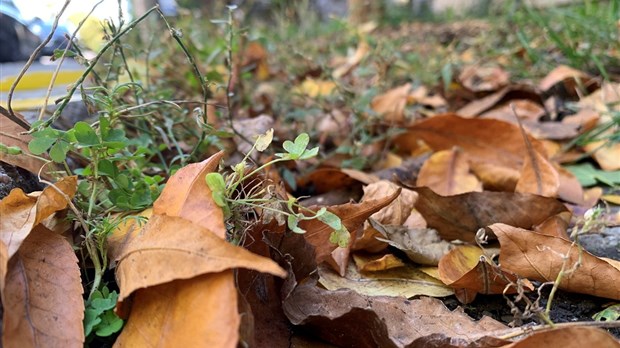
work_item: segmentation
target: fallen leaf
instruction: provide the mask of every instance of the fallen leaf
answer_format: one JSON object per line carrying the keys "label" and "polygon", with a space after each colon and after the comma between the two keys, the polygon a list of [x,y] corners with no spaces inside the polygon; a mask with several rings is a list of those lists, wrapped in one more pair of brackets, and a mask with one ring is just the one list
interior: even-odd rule
{"label": "fallen leaf", "polygon": [[360,273],[354,263],[349,263],[343,278],[329,267],[320,264],[318,269],[319,277],[319,283],[328,290],[351,289],[362,295],[373,296],[393,296],[409,298],[421,295],[437,297],[451,296],[454,292],[440,281],[420,271],[416,270],[414,266],[407,265],[382,271],[368,272]]}
{"label": "fallen leaf", "polygon": [[449,311],[441,301],[430,297],[408,300],[399,297],[371,296],[362,295],[352,290],[345,289],[330,291],[317,287],[314,281],[308,281],[297,286],[284,300],[283,309],[292,324],[311,327],[316,335],[335,345],[366,348],[377,347],[387,347],[424,346],[429,341],[441,341],[445,344],[456,340],[464,346],[469,342],[477,342],[476,335],[484,336],[488,331],[505,330],[506,326],[488,317],[484,317],[479,321],[472,320],[461,310]]}
{"label": "fallen leaf", "polygon": [[328,96],[335,90],[337,86],[333,81],[325,80],[319,80],[308,77],[297,87],[293,88],[292,92],[306,95],[312,98]]}
{"label": "fallen leaf", "polygon": [[[31,153],[28,147],[28,143],[32,140],[32,136],[25,134],[20,134],[30,130],[19,125],[8,118],[8,111],[0,106],[0,143],[8,147],[17,147],[22,150],[22,154],[12,155],[0,151],[0,161],[2,161],[21,168],[36,174],[40,173],[43,178],[50,180],[52,177],[51,173],[57,169],[56,165],[45,160],[32,156],[24,155]],[[29,123],[18,113],[14,114],[24,122],[24,126]]]}
{"label": "fallen leaf", "polygon": [[491,163],[471,163],[471,169],[480,180],[482,181],[484,189],[490,191],[497,191],[514,192],[515,188],[520,176],[520,171],[515,169],[502,166]]}
{"label": "fallen leaf", "polygon": [[481,99],[476,99],[455,112],[462,117],[471,118],[476,117],[491,109],[493,107],[500,104],[506,104],[514,100],[522,100],[526,99],[542,103],[539,91],[531,86],[523,84],[513,84],[503,88],[500,90]]}
{"label": "fallen leaf", "polygon": [[467,159],[459,148],[439,151],[433,154],[423,165],[418,175],[416,186],[427,186],[440,195],[446,196],[468,192],[477,191],[482,191],[482,184],[474,175],[469,172],[469,165]]}
{"label": "fallen leaf", "polygon": [[[457,290],[464,289],[468,291],[468,299],[463,299],[457,295],[457,297],[463,303],[470,303],[474,298],[476,293],[489,294],[500,294],[505,293],[509,294],[517,292],[517,277],[513,274],[508,273],[493,263],[490,259],[490,255],[478,246],[466,245],[460,245],[453,249],[440,260],[438,267],[440,279],[447,285]],[[533,290],[533,286],[529,283],[529,290]]]}
{"label": "fallen leaf", "polygon": [[565,168],[573,174],[584,187],[593,186],[600,182],[609,186],[612,186],[620,184],[620,171],[607,172],[602,170],[596,169],[592,164],[588,163],[583,164],[566,166]]}
{"label": "fallen leaf", "polygon": [[532,226],[532,230],[539,233],[546,235],[553,236],[565,239],[570,241],[567,231],[569,225],[572,217],[572,212],[566,211],[549,217],[549,218],[539,224]]}
{"label": "fallen leaf", "polygon": [[[448,150],[456,146],[462,149],[470,162],[475,163],[489,163],[517,170],[521,169],[526,152],[526,148],[519,128],[512,124],[494,119],[466,119],[453,114],[444,114],[420,122],[408,128],[406,132],[396,137],[394,141],[395,145],[405,151],[414,146],[417,140],[421,139],[435,151]],[[534,149],[544,154],[544,146],[534,138],[529,137]]]}
{"label": "fallen leaf", "polygon": [[7,246],[9,259],[15,254],[23,241],[28,235],[33,228],[55,212],[66,208],[68,203],[64,195],[68,196],[69,198],[73,198],[77,189],[77,177],[72,176],[63,178],[53,185],[65,194],[60,194],[54,187],[48,186],[41,192],[26,194],[20,189],[12,190],[10,194],[0,201],[0,214],[2,217],[0,220],[0,240]]}
{"label": "fallen leaf", "polygon": [[494,91],[505,86],[509,83],[510,74],[499,67],[487,67],[476,65],[471,65],[464,68],[459,75],[458,79],[463,86],[473,92],[485,92]]}
{"label": "fallen leaf", "polygon": [[[376,199],[385,197],[391,195],[400,190],[401,194],[390,204],[370,216],[374,220],[380,223],[388,225],[402,225],[411,214],[417,194],[411,190],[403,189],[391,182],[385,180],[381,180],[370,184],[363,188],[364,194],[362,201],[370,199]],[[375,238],[381,235],[367,222],[365,222],[363,232],[358,235],[351,248],[354,250],[364,250],[372,253],[381,251],[387,247],[386,243]]]}
{"label": "fallen leaf", "polygon": [[[609,114],[610,111],[620,111],[620,105],[617,104],[620,102],[620,83],[616,82],[604,82],[601,88],[586,96],[580,99],[576,106],[578,107],[597,111],[603,115]],[[603,116],[598,122],[605,121]]]}
{"label": "fallen leaf", "polygon": [[516,342],[501,347],[504,348],[523,348],[546,347],[578,348],[589,347],[599,347],[616,348],[620,347],[620,343],[609,333],[601,328],[580,326],[572,326],[570,327],[565,327],[536,332]]}
{"label": "fallen leaf", "polygon": [[192,347],[196,346],[211,347],[237,347],[240,318],[237,309],[237,291],[235,287],[233,270],[228,270],[219,273],[207,274],[190,279],[175,281],[136,291],[129,319],[115,343],[114,347]]}
{"label": "fallen leaf", "polygon": [[[140,233],[142,228],[146,222],[136,219],[129,219],[119,224],[114,231],[109,234],[107,238],[107,247],[108,257],[111,262],[111,266],[115,266],[116,262],[123,253],[125,247],[131,244],[132,240]],[[148,220],[153,214],[153,209],[149,208],[135,215],[144,218]]]}
{"label": "fallen leaf", "polygon": [[370,47],[366,41],[362,40],[359,44],[355,52],[351,55],[349,55],[344,63],[333,70],[332,75],[333,78],[338,79],[346,75],[364,59],[370,50]]}
{"label": "fallen leaf", "polygon": [[477,231],[494,223],[501,222],[524,228],[529,228],[542,222],[551,216],[567,211],[566,206],[554,199],[531,194],[500,192],[475,192],[446,197],[439,196],[426,187],[413,188],[419,195],[415,208],[423,215],[427,222],[429,227],[436,229],[442,238],[449,240],[459,239],[468,242],[473,242]]}
{"label": "fallen leaf", "polygon": [[119,256],[116,276],[120,291],[118,300],[120,305],[130,294],[139,289],[150,287],[179,279],[187,279],[209,273],[215,273],[230,269],[242,267],[284,277],[286,272],[270,259],[256,255],[241,247],[236,246],[217,236],[209,230],[183,218],[161,215],[153,215],[142,229],[123,250]]}
{"label": "fallen leaf", "polygon": [[521,171],[521,175],[516,185],[515,192],[526,193],[531,193],[547,197],[556,197],[560,186],[560,179],[557,171],[550,161],[540,152],[535,150],[529,138],[522,125],[519,120],[519,127],[521,131],[526,148],[526,154]]}
{"label": "fallen leaf", "polygon": [[168,181],[161,194],[158,199],[154,202],[153,209],[154,214],[182,217],[193,222],[198,225],[209,230],[214,233],[220,238],[224,239],[226,234],[226,229],[224,223],[224,216],[221,208],[212,200],[212,192],[207,185],[205,179],[205,175],[216,170],[223,155],[222,151],[201,162],[190,164],[178,170]]}
{"label": "fallen leaf", "polygon": [[[559,284],[559,288],[567,291],[586,294],[618,300],[620,299],[620,289],[617,285],[617,280],[620,275],[620,261],[596,257],[584,250],[580,251],[578,246],[565,239],[541,234],[520,228],[498,223],[490,226],[500,242],[500,264],[507,270],[526,278],[543,282],[555,281],[564,264],[566,273]],[[581,256],[580,266],[575,267]]]}
{"label": "fallen leaf", "polygon": [[596,82],[590,76],[583,72],[564,65],[560,65],[547,74],[539,83],[539,88],[545,92],[557,85],[561,84],[570,95],[577,95],[576,90],[579,85],[585,86],[590,85]]}
{"label": "fallen leaf", "polygon": [[558,197],[563,200],[571,203],[578,204],[582,204],[584,200],[584,193],[583,188],[576,176],[568,170],[556,164],[553,164],[559,175],[559,179],[560,185],[558,191]]}
{"label": "fallen leaf", "polygon": [[401,123],[405,121],[405,117],[404,113],[409,93],[411,89],[411,84],[409,83],[402,86],[396,87],[374,98],[371,103],[371,107],[378,115],[382,116],[384,121],[390,123]]}
{"label": "fallen leaf", "polygon": [[392,254],[387,254],[379,256],[363,256],[358,254],[354,254],[353,258],[358,269],[362,272],[367,272],[382,271],[386,270],[405,266],[405,264],[397,257]]}
{"label": "fallen leaf", "polygon": [[8,270],[2,291],[2,302],[4,309],[2,342],[4,347],[83,347],[84,341],[83,317],[84,313],[83,291],[77,258],[71,245],[61,236],[49,230],[41,225],[37,225],[25,239],[19,249],[9,261]]}
{"label": "fallen leaf", "polygon": [[[364,221],[370,216],[384,207],[388,205],[398,197],[401,193],[400,189],[390,195],[376,199],[369,199],[359,203],[350,203],[329,207],[327,210],[339,216],[343,224],[350,233],[362,228]],[[299,222],[299,227],[307,231],[303,236],[315,248],[316,260],[319,263],[327,259],[332,252],[338,246],[331,243],[329,239],[333,229],[317,219],[311,220],[303,220]],[[318,212],[319,206],[313,206],[308,209]]]}
{"label": "fallen leaf", "polygon": [[371,219],[372,226],[378,231],[381,241],[385,241],[390,245],[404,252],[411,261],[423,265],[438,265],[440,259],[452,249],[454,245],[447,241],[441,239],[436,230],[425,228],[408,228],[404,226],[384,226]]}
{"label": "fallen leaf", "polygon": [[620,143],[614,143],[610,141],[599,141],[595,142],[592,142],[585,145],[584,148],[586,151],[591,152],[593,157],[603,170],[608,171],[616,171],[620,170]]}
{"label": "fallen leaf", "polygon": [[[257,137],[266,133],[274,127],[274,120],[272,116],[262,114],[256,117],[240,119],[236,119],[234,124],[235,132],[233,138],[237,146],[237,150],[241,153],[246,154],[252,151],[253,143],[249,143],[246,139],[255,140]],[[215,161],[215,167],[208,165],[210,171],[215,171],[221,157],[220,153],[219,153],[206,160],[208,161],[212,159]],[[257,150],[250,155],[255,159],[259,156]],[[207,174],[204,172],[203,176]]]}

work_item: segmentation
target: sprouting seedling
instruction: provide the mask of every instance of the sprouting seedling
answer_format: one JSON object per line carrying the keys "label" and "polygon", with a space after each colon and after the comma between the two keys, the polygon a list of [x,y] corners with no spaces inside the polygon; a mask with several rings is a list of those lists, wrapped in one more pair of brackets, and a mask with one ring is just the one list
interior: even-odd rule
{"label": "sprouting seedling", "polygon": [[[296,198],[291,197],[286,201],[282,201],[275,198],[241,198],[231,199],[230,197],[241,182],[273,164],[279,162],[291,160],[303,160],[311,158],[318,154],[319,147],[307,149],[310,140],[307,133],[302,133],[293,141],[284,141],[283,146],[285,152],[276,154],[277,158],[264,164],[248,173],[245,172],[245,163],[254,149],[261,152],[267,149],[273,139],[273,128],[264,134],[258,135],[252,148],[246,155],[242,161],[233,167],[233,172],[226,176],[216,172],[207,174],[205,178],[208,186],[211,190],[214,202],[223,209],[226,218],[232,217],[236,207],[243,205],[270,211],[285,216],[288,228],[293,232],[301,234],[307,232],[298,225],[301,221],[317,219],[330,227],[333,231],[329,241],[342,247],[346,247],[349,243],[350,238],[349,233],[339,217],[325,208],[321,208],[316,212],[299,205]],[[286,204],[286,209],[280,210],[268,206],[275,202]]]}

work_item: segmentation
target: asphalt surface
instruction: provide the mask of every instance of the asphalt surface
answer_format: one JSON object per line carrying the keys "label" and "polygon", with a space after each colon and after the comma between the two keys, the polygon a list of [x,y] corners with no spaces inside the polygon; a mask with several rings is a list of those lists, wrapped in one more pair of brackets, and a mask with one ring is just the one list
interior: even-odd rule
{"label": "asphalt surface", "polygon": [[[11,103],[13,109],[20,112],[31,122],[33,115],[37,114],[44,102],[53,75],[57,67],[57,62],[47,62],[43,59],[34,63],[26,72],[18,84],[14,92]],[[66,96],[68,87],[77,80],[84,70],[84,67],[72,60],[65,60],[56,77],[56,79],[49,98],[48,105],[53,106],[56,99]],[[8,96],[11,86],[23,68],[26,62],[0,63],[0,104],[6,109],[8,105]],[[72,99],[79,100],[79,94]]]}

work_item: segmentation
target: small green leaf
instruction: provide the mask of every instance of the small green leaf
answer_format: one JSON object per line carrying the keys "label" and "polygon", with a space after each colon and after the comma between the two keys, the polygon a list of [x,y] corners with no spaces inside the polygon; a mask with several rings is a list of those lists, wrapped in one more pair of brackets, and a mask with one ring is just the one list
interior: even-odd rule
{"label": "small green leaf", "polygon": [[86,308],[84,312],[84,318],[83,322],[84,328],[84,332],[85,336],[89,336],[92,331],[94,327],[101,323],[102,319],[99,317],[102,313],[95,309],[90,308]]}
{"label": "small green leaf", "polygon": [[101,317],[102,320],[96,328],[96,335],[102,337],[106,337],[111,335],[117,332],[122,328],[123,324],[123,320],[118,317],[112,310],[107,310]]}
{"label": "small green leaf", "polygon": [[350,236],[349,231],[344,228],[339,230],[334,230],[330,235],[329,241],[334,244],[337,244],[339,247],[344,248],[348,246],[350,241]]}
{"label": "small green leaf", "polygon": [[288,141],[288,140],[283,143],[283,147],[288,153],[292,159],[298,159],[304,152],[309,142],[309,137],[307,133],[303,133],[296,137],[295,142]]}
{"label": "small green leaf", "polygon": [[81,145],[86,146],[90,146],[99,144],[99,139],[96,132],[87,122],[80,121],[75,124],[73,128],[75,132],[76,139]]}
{"label": "small green leaf", "polygon": [[299,159],[302,160],[304,160],[315,157],[318,153],[319,151],[319,147],[312,148],[314,149],[304,151],[302,155],[301,155]]}
{"label": "small green leaf", "polygon": [[53,144],[49,152],[50,157],[54,162],[61,163],[66,159],[66,155],[69,150],[69,145],[66,141],[59,140]]}
{"label": "small green leaf", "polygon": [[223,177],[220,173],[212,172],[214,173],[208,173],[205,178],[207,184],[210,189],[214,192],[218,192],[222,193],[226,190],[226,186],[225,181]]}
{"label": "small green leaf", "polygon": [[343,228],[341,220],[337,215],[328,211],[327,210],[324,214],[317,216],[318,220],[326,224],[330,227],[335,230],[340,230]]}
{"label": "small green leaf", "polygon": [[299,218],[295,215],[292,214],[288,216],[287,220],[287,224],[289,228],[292,231],[296,233],[302,234],[307,232],[299,227],[298,226]]}
{"label": "small green leaf", "polygon": [[56,142],[57,138],[45,137],[41,137],[37,138],[35,137],[29,142],[28,147],[30,151],[31,152],[35,155],[39,155],[44,153]]}
{"label": "small green leaf", "polygon": [[592,317],[595,321],[615,321],[619,319],[620,319],[620,304],[616,304],[611,306],[610,306],[605,309],[604,310],[597,313]]}
{"label": "small green leaf", "polygon": [[10,146],[12,147],[8,147],[6,150],[9,155],[17,155],[22,154],[22,152],[21,148],[14,146]]}
{"label": "small green leaf", "polygon": [[257,151],[261,152],[267,149],[268,147],[271,143],[273,139],[273,135],[274,131],[272,127],[270,130],[269,130],[264,134],[259,135],[257,139],[256,140],[256,147]]}

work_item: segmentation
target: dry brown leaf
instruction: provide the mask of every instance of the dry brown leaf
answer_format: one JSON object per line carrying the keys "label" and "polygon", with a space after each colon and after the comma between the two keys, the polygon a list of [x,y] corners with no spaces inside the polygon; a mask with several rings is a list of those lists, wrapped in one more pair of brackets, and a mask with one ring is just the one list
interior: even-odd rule
{"label": "dry brown leaf", "polygon": [[520,176],[519,170],[514,169],[490,163],[475,163],[471,163],[471,169],[480,180],[482,181],[484,189],[492,191],[497,191],[514,192],[515,188]]}
{"label": "dry brown leaf", "polygon": [[358,269],[362,272],[367,272],[382,271],[394,268],[405,266],[405,265],[399,258],[392,254],[387,254],[378,256],[374,255],[366,255],[354,254],[353,258]]}
{"label": "dry brown leaf", "polygon": [[[350,203],[329,207],[328,210],[340,217],[343,224],[350,232],[354,232],[361,228],[367,218],[384,207],[388,205],[398,197],[401,193],[400,189],[389,196],[382,197],[377,199],[369,199],[359,203]],[[318,263],[325,261],[337,247],[328,240],[333,230],[327,225],[317,219],[310,220],[301,220],[298,226],[307,231],[303,236],[315,249],[316,259]],[[317,212],[320,207],[314,206],[308,208]]]}
{"label": "dry brown leaf", "polygon": [[114,347],[125,347],[129,348],[138,347],[237,347],[240,318],[237,309],[237,291],[235,287],[233,270],[229,270],[218,273],[208,274],[185,280],[177,280],[150,288],[138,290],[134,297],[131,314],[124,328],[115,343]]}
{"label": "dry brown leaf", "polygon": [[526,153],[523,165],[521,169],[521,175],[516,185],[515,192],[526,193],[531,193],[547,197],[556,197],[560,186],[560,180],[558,172],[550,161],[540,152],[535,150],[531,142],[520,121],[519,122],[519,127],[521,131],[526,148]]}
{"label": "dry brown leaf", "polygon": [[[68,203],[65,197],[61,194],[53,187],[49,186],[42,191],[29,194],[25,194],[21,189],[12,190],[10,194],[0,201],[0,214],[2,217],[0,220],[0,240],[7,246],[9,258],[13,256],[17,251],[22,242],[28,235],[33,228],[55,212],[66,208]],[[72,176],[63,178],[54,184],[56,188],[60,190],[70,198],[73,198],[77,189],[77,177]]]}
{"label": "dry brown leaf", "polygon": [[482,191],[482,184],[476,176],[472,175],[469,171],[469,165],[467,159],[459,148],[439,151],[433,154],[424,164],[420,170],[417,180],[416,186],[427,186],[440,195],[446,196],[475,191]]}
{"label": "dry brown leaf", "polygon": [[4,310],[2,342],[4,347],[82,347],[84,340],[83,318],[84,312],[83,291],[77,258],[70,244],[61,236],[49,230],[41,225],[37,225],[24,241],[18,251],[9,261],[5,285],[1,292]]}
{"label": "dry brown leaf", "polygon": [[403,251],[409,259],[418,264],[436,266],[441,258],[451,250],[455,245],[441,239],[436,230],[424,228],[408,228],[404,226],[383,226],[371,219],[371,223],[378,233],[381,240],[398,249]]}
{"label": "dry brown leaf", "polygon": [[501,348],[528,348],[551,347],[573,348],[594,347],[619,348],[620,344],[610,333],[600,328],[580,326],[567,327],[552,329],[535,333],[517,342],[502,346]]}
{"label": "dry brown leaf", "polygon": [[369,200],[378,200],[393,195],[397,192],[400,192],[396,199],[394,200],[388,205],[370,216],[373,219],[383,224],[399,225],[403,223],[411,213],[418,195],[413,191],[408,189],[404,189],[391,182],[384,180],[382,180],[375,183],[370,184],[364,187],[364,195],[362,199],[362,202]]}
{"label": "dry brown leaf", "polygon": [[505,86],[509,83],[510,75],[509,73],[499,67],[484,67],[477,65],[471,65],[464,68],[459,75],[458,79],[463,86],[473,92],[485,92],[494,91]]}
{"label": "dry brown leaf", "polygon": [[349,263],[344,276],[340,276],[329,267],[322,265],[318,267],[319,279],[319,283],[328,290],[350,289],[362,295],[373,296],[389,296],[411,298],[415,296],[422,295],[436,297],[443,297],[452,295],[453,291],[447,287],[440,281],[416,269],[412,266],[408,265],[383,271],[368,272],[360,273],[354,263]]}
{"label": "dry brown leaf", "polygon": [[613,143],[609,141],[599,141],[595,142],[589,143],[584,146],[585,150],[589,152],[593,152],[593,157],[603,170],[610,171],[620,170],[620,143]]}
{"label": "dry brown leaf", "polygon": [[[286,298],[283,303],[284,312],[294,325],[306,325],[313,328],[313,332],[326,341],[339,346],[364,347],[386,347],[425,346],[429,342],[441,341],[438,347],[458,340],[464,347],[467,343],[476,341],[473,337],[479,333],[479,337],[490,331],[505,330],[506,326],[488,317],[484,317],[479,321],[474,321],[461,310],[449,311],[440,300],[428,297],[404,301],[398,297],[376,297],[361,295],[354,291],[345,289],[334,291],[330,291],[317,287],[314,281],[306,281],[295,288]],[[344,331],[348,335],[341,335]]]}
{"label": "dry brown leaf", "polygon": [[517,113],[527,130],[526,121],[536,122],[546,113],[545,108],[538,103],[528,99],[521,100],[513,100],[509,103],[498,106],[480,115],[481,118],[486,118],[502,120],[511,123],[516,123],[514,113],[512,110],[512,105],[517,111]]}
{"label": "dry brown leaf", "polygon": [[338,79],[346,75],[364,59],[370,50],[370,47],[366,41],[362,40],[359,44],[356,50],[352,55],[348,56],[345,62],[340,66],[334,69],[332,76],[333,78]]}
{"label": "dry brown leaf", "polygon": [[519,84],[513,84],[483,98],[475,100],[456,111],[457,114],[467,118],[476,117],[489,110],[496,105],[509,103],[513,100],[525,100],[523,99],[542,102],[538,91],[534,88],[532,86]]}
{"label": "dry brown leaf", "polygon": [[[541,234],[520,228],[498,223],[490,226],[500,242],[500,264],[507,270],[526,278],[543,282],[555,281],[564,263],[566,272],[574,268],[578,261],[580,252],[578,246],[565,239]],[[559,285],[559,288],[570,292],[583,293],[616,300],[620,300],[620,289],[617,285],[617,280],[620,276],[620,262],[613,260],[595,257],[586,251],[581,251],[581,265],[571,272],[566,273]]]}
{"label": "dry brown leaf", "polygon": [[550,217],[541,223],[532,227],[532,230],[542,234],[552,236],[559,237],[564,239],[569,240],[567,230],[571,220],[572,214],[568,211],[566,211]]}
{"label": "dry brown leaf", "polygon": [[[114,266],[119,258],[123,253],[124,248],[128,245],[130,245],[132,241],[140,232],[146,222],[136,219],[130,219],[119,224],[116,229],[109,234],[107,238],[107,247],[108,257],[111,262],[111,266]],[[142,217],[148,220],[153,214],[153,208],[149,208],[135,215],[141,217]]]}
{"label": "dry brown leaf", "polygon": [[384,121],[391,123],[400,123],[404,122],[404,113],[411,86],[410,82],[406,84],[392,89],[374,98],[371,103],[371,107],[377,114],[382,116]]}
{"label": "dry brown leaf", "polygon": [[572,173],[561,166],[556,164],[553,164],[559,175],[559,179],[560,185],[558,191],[558,198],[571,203],[578,204],[583,204],[584,200],[584,193],[583,188],[580,183],[578,179]]}
{"label": "dry brown leaf", "polygon": [[[616,82],[605,82],[598,90],[585,97],[581,98],[577,105],[578,107],[597,111],[605,114],[613,110],[620,111],[620,105],[617,104],[620,102],[620,83]],[[606,120],[604,116],[602,120]],[[608,114],[606,117],[610,117]]]}
{"label": "dry brown leaf", "polygon": [[419,195],[415,208],[423,215],[427,222],[429,227],[436,229],[443,238],[449,240],[459,239],[468,242],[474,242],[476,231],[497,222],[501,222],[525,228],[529,228],[542,222],[551,216],[567,211],[566,207],[555,199],[528,194],[501,192],[473,192],[454,196],[444,197],[438,195],[428,188],[421,187],[414,189]]}
{"label": "dry brown leaf", "polygon": [[[435,151],[448,150],[456,146],[462,149],[471,163],[488,163],[517,170],[521,169],[526,152],[526,148],[519,128],[512,124],[494,119],[466,119],[453,114],[445,114],[440,116],[436,116],[418,123],[411,127],[403,134],[395,138],[394,142],[400,149],[407,150],[414,146],[420,138]],[[544,146],[534,138],[529,137],[534,149],[544,154]]]}
{"label": "dry brown leaf", "polygon": [[560,65],[547,74],[547,76],[540,81],[539,86],[540,89],[545,92],[549,91],[553,86],[560,86],[563,88],[563,92],[574,98],[580,94],[577,91],[580,86],[584,86],[589,89],[594,89],[598,86],[598,82],[587,74],[581,71],[577,70],[565,65]]}
{"label": "dry brown leaf", "polygon": [[[444,283],[456,290],[463,289],[467,291],[467,298],[461,298],[457,292],[457,297],[463,303],[470,303],[474,298],[476,293],[488,294],[517,293],[516,287],[508,287],[509,284],[516,284],[517,278],[514,274],[506,272],[489,260],[490,256],[478,246],[466,245],[460,245],[453,249],[440,260],[438,267],[440,278]],[[530,290],[533,290],[533,286],[529,284]]]}
{"label": "dry brown leaf", "polygon": [[[0,106],[0,143],[10,147],[16,146],[20,148],[23,153],[31,154],[28,145],[33,136],[26,134],[19,134],[25,132],[29,129],[25,129],[9,119],[6,115],[9,112]],[[18,155],[11,155],[0,151],[0,161],[2,161],[22,168],[36,174],[40,172],[42,177],[49,180],[53,177],[49,174],[57,169],[57,165],[35,157],[22,154]],[[17,113],[15,115],[27,124],[23,116]]]}
{"label": "dry brown leaf", "polygon": [[[391,203],[377,212],[371,215],[372,219],[380,223],[388,225],[402,225],[411,214],[417,195],[414,191],[403,189],[391,182],[385,180],[381,180],[364,187],[364,195],[362,202],[365,200],[382,198],[393,194],[400,189],[402,193]],[[364,250],[370,252],[378,252],[388,247],[385,242],[377,240],[376,237],[382,236],[367,222],[365,222],[363,232],[359,234],[352,246],[352,250]]]}
{"label": "dry brown leaf", "polygon": [[224,152],[220,152],[199,163],[190,164],[180,169],[170,178],[158,199],[154,202],[153,209],[154,214],[182,217],[193,222],[198,225],[211,231],[221,238],[225,238],[226,230],[224,223],[224,216],[221,208],[212,200],[212,192],[207,185],[205,179],[205,175],[216,170]]}
{"label": "dry brown leaf", "polygon": [[119,303],[123,302],[130,294],[139,289],[150,287],[179,279],[187,279],[208,273],[215,273],[234,268],[248,268],[282,277],[286,276],[286,272],[270,259],[256,255],[241,247],[235,246],[220,238],[210,231],[188,220],[182,218],[163,215],[153,215],[139,233],[123,249],[118,261],[116,276],[120,288]]}

